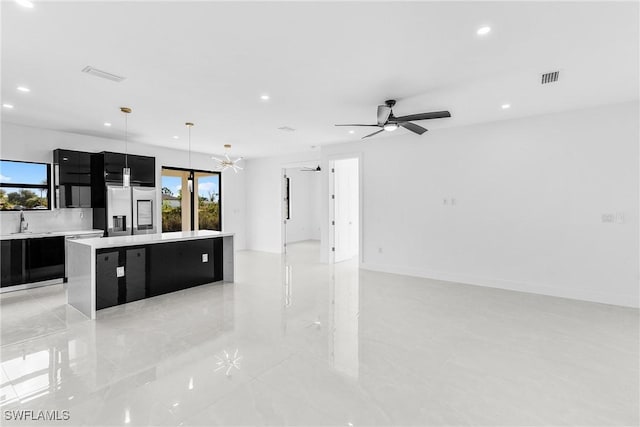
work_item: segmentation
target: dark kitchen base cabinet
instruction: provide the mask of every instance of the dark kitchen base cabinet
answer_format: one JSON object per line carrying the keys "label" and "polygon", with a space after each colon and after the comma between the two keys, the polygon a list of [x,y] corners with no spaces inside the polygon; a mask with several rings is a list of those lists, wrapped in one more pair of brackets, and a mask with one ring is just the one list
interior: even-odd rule
{"label": "dark kitchen base cabinet", "polygon": [[36,238],[4,240],[0,241],[1,274],[0,281],[1,288],[55,279],[60,279],[64,277],[65,254],[64,239],[63,235],[54,237]]}
{"label": "dark kitchen base cabinet", "polygon": [[223,238],[214,238],[131,247],[99,249],[96,254],[96,309],[101,309],[146,298],[173,292],[208,283],[223,280]]}

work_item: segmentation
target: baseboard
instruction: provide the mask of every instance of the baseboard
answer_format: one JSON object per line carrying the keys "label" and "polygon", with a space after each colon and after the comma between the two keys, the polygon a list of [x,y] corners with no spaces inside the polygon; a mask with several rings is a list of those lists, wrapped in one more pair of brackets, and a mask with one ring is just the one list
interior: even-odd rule
{"label": "baseboard", "polygon": [[470,285],[488,287],[521,292],[593,302],[627,307],[640,308],[639,298],[631,295],[608,294],[572,289],[559,289],[548,285],[489,278],[482,278],[453,273],[414,269],[407,267],[370,263],[364,262],[360,265],[362,269],[380,272],[418,277]]}

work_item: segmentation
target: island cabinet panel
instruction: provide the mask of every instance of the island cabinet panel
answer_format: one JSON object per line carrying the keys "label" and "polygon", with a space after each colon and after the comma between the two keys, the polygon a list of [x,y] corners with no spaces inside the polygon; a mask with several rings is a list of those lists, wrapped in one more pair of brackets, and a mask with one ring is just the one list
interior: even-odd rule
{"label": "island cabinet panel", "polygon": [[96,310],[143,299],[149,296],[147,281],[147,264],[146,247],[135,247],[133,248],[115,248],[99,251],[96,256]]}
{"label": "island cabinet panel", "polygon": [[150,296],[155,296],[175,291],[181,289],[174,278],[177,277],[176,270],[178,267],[175,257],[177,256],[179,242],[150,245],[149,249],[150,267],[149,273],[150,275]]}
{"label": "island cabinet panel", "polygon": [[147,268],[146,255],[146,248],[142,247],[143,248],[135,248],[126,250],[126,267],[125,271],[126,291],[126,302],[130,302],[146,298],[148,295],[147,276],[146,272]]}
{"label": "island cabinet panel", "polygon": [[122,292],[117,275],[117,270],[119,266],[119,253],[116,249],[112,251],[102,252],[96,255],[96,309],[100,309],[110,307],[118,304],[119,296]]}
{"label": "island cabinet panel", "polygon": [[[203,284],[221,280],[222,275],[220,274],[220,279],[216,279],[216,266],[214,251],[214,245],[222,239],[204,239],[182,242],[176,242],[149,246],[150,257],[150,295],[154,296],[176,291]],[[222,261],[216,265],[221,269]]]}

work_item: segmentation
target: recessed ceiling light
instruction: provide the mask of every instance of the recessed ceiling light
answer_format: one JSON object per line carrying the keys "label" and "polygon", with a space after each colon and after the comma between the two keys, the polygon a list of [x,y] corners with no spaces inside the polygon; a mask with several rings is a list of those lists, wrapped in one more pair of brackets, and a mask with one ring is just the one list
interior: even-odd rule
{"label": "recessed ceiling light", "polygon": [[349,134],[353,134],[356,132],[353,130],[349,130]]}
{"label": "recessed ceiling light", "polygon": [[1,105],[3,106],[3,107],[8,109],[12,109],[15,107],[11,104],[5,104],[7,103]]}
{"label": "recessed ceiling light", "polygon": [[179,136],[175,135],[171,138],[175,139],[179,139]]}
{"label": "recessed ceiling light", "polygon": [[108,122],[105,122],[104,125],[106,127],[110,127],[112,124]]}
{"label": "recessed ceiling light", "polygon": [[508,109],[512,106],[509,104],[504,104],[500,107],[503,109]]}
{"label": "recessed ceiling light", "polygon": [[30,92],[30,89],[26,87],[22,86],[18,86],[17,89],[18,91],[25,92]]}
{"label": "recessed ceiling light", "polygon": [[33,8],[34,6],[34,5],[31,1],[27,0],[15,0],[15,2],[21,6],[28,8]]}
{"label": "recessed ceiling light", "polygon": [[266,94],[264,94],[260,96],[261,101],[262,100],[266,100],[265,101],[270,99],[270,96]]}
{"label": "recessed ceiling light", "polygon": [[482,26],[484,27],[480,27],[477,31],[477,34],[480,35],[484,35],[488,34],[491,30],[491,27],[487,26]]}

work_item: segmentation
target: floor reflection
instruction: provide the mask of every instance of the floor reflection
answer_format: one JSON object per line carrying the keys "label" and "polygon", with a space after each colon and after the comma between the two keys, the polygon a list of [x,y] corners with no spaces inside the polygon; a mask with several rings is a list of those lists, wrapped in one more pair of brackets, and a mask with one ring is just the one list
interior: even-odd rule
{"label": "floor reflection", "polygon": [[[101,311],[95,321],[79,318],[66,308],[62,286],[12,297],[0,296],[3,340],[0,350],[0,403],[2,409],[69,410],[72,419],[55,425],[445,425],[638,425],[639,314],[636,310],[360,270],[356,261],[332,265],[317,263],[319,246],[315,241],[291,245],[288,256],[256,252],[236,253],[236,283],[206,285]],[[56,329],[42,327],[51,318],[56,318]],[[25,318],[21,328],[6,330]],[[3,420],[3,425],[20,424]]]}

